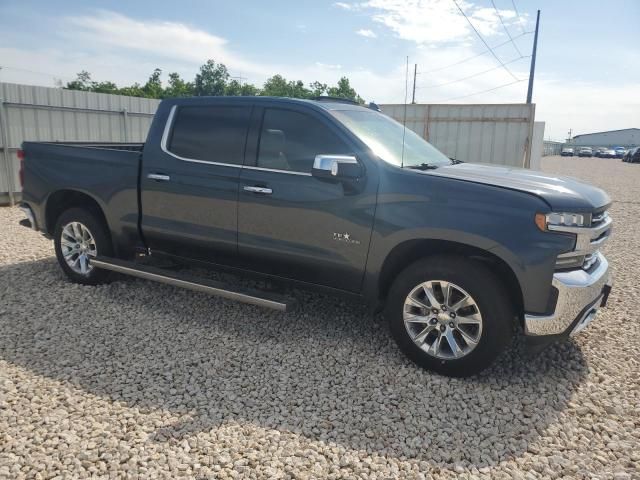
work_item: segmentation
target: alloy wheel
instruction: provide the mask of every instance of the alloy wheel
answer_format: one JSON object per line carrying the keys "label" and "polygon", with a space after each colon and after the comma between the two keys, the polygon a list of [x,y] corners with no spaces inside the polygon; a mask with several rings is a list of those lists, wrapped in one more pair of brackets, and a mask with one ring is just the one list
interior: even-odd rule
{"label": "alloy wheel", "polygon": [[79,222],[70,222],[63,227],[61,235],[61,246],[62,254],[66,262],[73,271],[78,274],[87,275],[91,272],[93,268],[89,260],[97,255],[97,250],[95,241],[93,236],[87,227]]}
{"label": "alloy wheel", "polygon": [[469,354],[479,343],[482,333],[482,316],[477,303],[470,294],[459,286],[451,282],[441,280],[425,281],[413,288],[405,300],[403,310],[403,318],[405,327],[409,335],[415,344],[428,354],[438,359],[447,360],[459,359]]}

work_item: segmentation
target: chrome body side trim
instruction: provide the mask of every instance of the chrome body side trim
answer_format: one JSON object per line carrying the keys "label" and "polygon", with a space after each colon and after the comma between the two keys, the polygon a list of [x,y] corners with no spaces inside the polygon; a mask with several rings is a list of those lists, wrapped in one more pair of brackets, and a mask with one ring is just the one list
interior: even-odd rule
{"label": "chrome body side trim", "polygon": [[161,149],[166,153],[172,155],[167,149],[167,143],[177,108],[177,105],[173,105],[171,109],[167,119],[161,140]]}
{"label": "chrome body side trim", "polygon": [[591,272],[581,269],[560,272],[556,272],[553,277],[552,284],[558,291],[558,298],[554,312],[549,315],[535,315],[525,314],[524,325],[526,335],[534,336],[551,335],[564,333],[588,305],[593,304],[593,308],[586,312],[585,316],[596,311],[599,306],[598,299],[602,297],[602,293],[605,285],[611,285],[608,262],[604,256],[598,252],[596,266]]}
{"label": "chrome body side trim", "polygon": [[168,140],[176,113],[177,105],[174,105],[171,109],[166,122],[161,140],[161,150],[165,153],[179,160],[195,163],[206,164],[236,168],[271,172],[303,176],[312,176],[311,173],[293,171],[273,169],[235,164],[196,159],[183,157],[169,151],[167,147]]}
{"label": "chrome body side trim", "polygon": [[294,175],[305,176],[312,176],[311,173],[285,170],[273,169],[266,168],[253,166],[244,166],[244,165],[240,168],[252,170],[272,172],[279,173]]}

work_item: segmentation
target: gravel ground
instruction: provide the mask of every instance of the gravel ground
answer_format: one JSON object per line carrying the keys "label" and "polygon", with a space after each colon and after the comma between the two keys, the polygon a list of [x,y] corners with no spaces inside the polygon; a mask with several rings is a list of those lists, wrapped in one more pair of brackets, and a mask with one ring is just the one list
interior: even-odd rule
{"label": "gravel ground", "polygon": [[144,478],[513,478],[640,478],[640,332],[637,313],[640,309],[640,166],[605,159],[545,158],[544,170],[578,176],[603,187],[612,195],[615,235],[605,249],[614,269],[616,283],[608,307],[579,338],[550,348],[537,358],[527,358],[518,343],[492,369],[472,379],[447,379],[418,369],[401,355],[380,318],[371,319],[363,308],[328,297],[298,292],[303,306],[295,313],[281,314],[140,280],[126,279],[95,288],[67,283],[54,261],[52,244],[39,235],[16,225],[22,214],[16,209],[0,208],[0,478]]}

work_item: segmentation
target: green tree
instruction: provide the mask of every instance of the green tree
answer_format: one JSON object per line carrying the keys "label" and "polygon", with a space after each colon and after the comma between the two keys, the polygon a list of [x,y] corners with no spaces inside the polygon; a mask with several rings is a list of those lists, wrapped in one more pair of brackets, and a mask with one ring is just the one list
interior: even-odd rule
{"label": "green tree", "polygon": [[260,95],[260,91],[257,87],[252,84],[246,83],[245,82],[242,86],[241,91],[241,95],[244,96],[253,96]]}
{"label": "green tree", "polygon": [[280,97],[301,98],[308,98],[312,96],[310,90],[306,88],[301,80],[293,81],[288,81],[283,77],[281,75],[277,74],[267,80],[264,84],[260,95]]}
{"label": "green tree", "polygon": [[93,87],[92,85],[91,91],[98,93],[119,94],[119,89],[115,83],[108,81],[102,82],[94,82]]}
{"label": "green tree", "polygon": [[288,82],[281,75],[277,74],[272,77],[266,80],[261,91],[263,96],[268,96],[283,97],[289,95]]}
{"label": "green tree", "polygon": [[144,97],[158,99],[163,97],[164,91],[162,85],[161,78],[162,70],[156,67],[146,83],[142,88],[142,90]]}
{"label": "green tree", "polygon": [[75,80],[71,82],[68,82],[65,88],[72,90],[92,91],[95,84],[92,80],[89,72],[83,70],[78,73]]}
{"label": "green tree", "polygon": [[118,94],[122,95],[138,97],[145,97],[143,87],[137,82],[130,86],[121,88],[118,90]]}
{"label": "green tree", "polygon": [[310,84],[311,91],[311,95],[312,97],[316,97],[321,96],[326,94],[328,88],[327,84],[322,83],[317,81],[315,81]]}
{"label": "green tree", "polygon": [[169,79],[168,84],[163,93],[163,98],[182,97],[194,96],[194,85],[190,82],[186,82],[180,77],[178,73],[174,72],[168,75]]}
{"label": "green tree", "polygon": [[233,79],[226,86],[225,91],[225,95],[230,96],[254,96],[259,94],[259,90],[253,85],[248,83],[241,83],[237,80]]}
{"label": "green tree", "polygon": [[220,96],[225,94],[225,90],[229,77],[228,70],[224,64],[216,64],[214,60],[210,59],[205,64],[200,67],[200,71],[196,75],[194,83],[194,94],[198,96]]}
{"label": "green tree", "polygon": [[332,87],[328,88],[327,93],[330,96],[343,98],[353,100],[363,105],[364,101],[351,86],[348,77],[341,77],[336,87]]}
{"label": "green tree", "polygon": [[169,74],[167,87],[163,87],[161,79],[162,70],[156,67],[145,84],[141,85],[137,82],[129,86],[119,88],[114,82],[108,81],[97,82],[92,80],[90,73],[84,70],[78,73],[75,80],[67,83],[64,88],[76,90],[118,94],[130,96],[153,98],[159,99],[164,98],[210,95],[215,96],[253,96],[257,95],[298,98],[311,98],[324,95],[333,96],[353,100],[363,104],[364,100],[358,95],[347,77],[341,77],[336,86],[330,87],[326,84],[318,81],[311,82],[307,88],[301,80],[289,80],[278,74],[268,78],[261,89],[250,83],[242,83],[234,79],[230,81],[230,75],[225,65],[210,59],[202,65],[193,82],[188,82],[181,78],[179,74],[174,72]]}

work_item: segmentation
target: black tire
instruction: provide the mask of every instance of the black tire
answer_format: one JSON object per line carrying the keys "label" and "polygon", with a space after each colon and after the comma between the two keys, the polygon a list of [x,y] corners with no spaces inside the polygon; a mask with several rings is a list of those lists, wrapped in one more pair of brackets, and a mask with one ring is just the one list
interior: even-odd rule
{"label": "black tire", "polygon": [[108,271],[95,268],[91,268],[89,272],[85,274],[79,273],[73,270],[65,259],[62,250],[62,235],[64,227],[72,222],[79,222],[88,229],[92,236],[95,243],[97,254],[109,257],[113,255],[113,247],[107,227],[101,217],[93,212],[82,208],[71,208],[60,215],[56,223],[54,234],[54,246],[57,259],[60,266],[68,278],[75,283],[87,285],[95,285],[107,282],[110,272]]}
{"label": "black tire", "polygon": [[[480,262],[453,255],[441,255],[425,258],[411,265],[399,274],[389,292],[385,309],[385,314],[394,338],[402,351],[418,365],[443,375],[454,377],[464,377],[473,375],[487,368],[509,344],[514,331],[514,308],[504,285],[487,267]],[[441,359],[428,353],[414,343],[405,326],[403,315],[405,301],[410,292],[421,283],[436,280],[451,282],[465,290],[473,299],[478,307],[482,316],[482,328],[477,345],[463,357],[456,359]]]}

